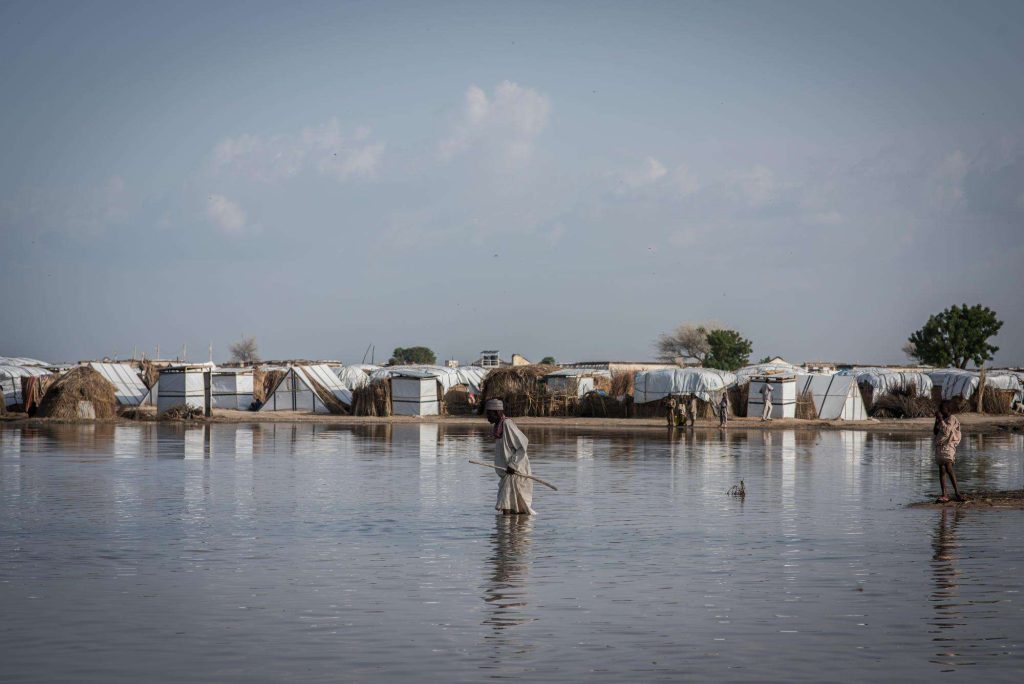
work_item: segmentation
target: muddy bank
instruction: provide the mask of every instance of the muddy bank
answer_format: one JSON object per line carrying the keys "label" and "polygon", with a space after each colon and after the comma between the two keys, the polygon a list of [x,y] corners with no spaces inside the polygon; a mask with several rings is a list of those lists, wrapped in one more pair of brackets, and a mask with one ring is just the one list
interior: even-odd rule
{"label": "muddy bank", "polygon": [[[311,423],[335,425],[359,425],[421,423],[442,423],[448,425],[485,426],[485,418],[477,416],[437,416],[420,418],[403,416],[379,417],[344,416],[289,412],[271,412],[263,413],[215,409],[212,418],[191,418],[188,423]],[[756,418],[731,418],[726,429],[759,430],[856,430],[913,434],[931,434],[933,422],[931,418],[848,421],[785,419],[762,422]],[[634,419],[563,417],[523,417],[514,419],[522,426],[570,428],[627,432],[663,432],[667,430],[664,419],[658,418]],[[965,433],[989,434],[1004,432],[1024,433],[1024,416],[991,415],[967,413],[958,415]],[[132,410],[133,418],[120,417],[119,422],[156,421],[156,408],[144,407]],[[56,420],[10,415],[5,416],[4,424],[12,425],[52,423]],[[697,429],[717,429],[717,420],[697,420]]]}
{"label": "muddy bank", "polygon": [[934,498],[928,501],[909,504],[907,508],[920,509],[942,509],[947,508],[960,509],[1009,509],[1024,510],[1024,490],[1010,490],[1006,491],[986,491],[968,492],[964,494],[966,500],[962,502],[951,500],[947,502],[937,502]]}

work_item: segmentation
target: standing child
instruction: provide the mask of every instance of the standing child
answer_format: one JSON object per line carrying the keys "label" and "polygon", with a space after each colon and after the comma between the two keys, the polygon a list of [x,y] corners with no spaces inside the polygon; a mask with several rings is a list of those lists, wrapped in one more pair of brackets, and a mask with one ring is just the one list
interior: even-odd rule
{"label": "standing child", "polygon": [[718,406],[719,412],[719,424],[720,428],[725,428],[726,426],[729,407],[727,394],[724,391]]}
{"label": "standing child", "polygon": [[933,431],[934,436],[933,441],[934,460],[939,470],[939,476],[941,495],[937,500],[938,503],[944,503],[949,501],[944,477],[948,475],[953,487],[957,501],[965,501],[959,490],[953,467],[956,457],[956,449],[961,440],[961,432],[959,420],[952,414],[951,402],[944,400],[936,413]]}

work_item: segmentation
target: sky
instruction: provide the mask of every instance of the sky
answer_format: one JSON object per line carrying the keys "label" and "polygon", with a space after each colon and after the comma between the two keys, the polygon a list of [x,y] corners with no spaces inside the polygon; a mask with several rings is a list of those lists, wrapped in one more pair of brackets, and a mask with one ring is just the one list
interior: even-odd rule
{"label": "sky", "polygon": [[398,346],[428,345],[442,359],[474,360],[482,348],[567,361],[650,359],[657,336],[685,322],[720,321],[753,341],[754,359],[776,354],[792,361],[904,362],[903,342],[933,314],[955,303],[985,304],[1003,319],[995,365],[1024,363],[1024,2],[441,2],[221,3],[0,2],[0,271],[7,286],[0,300],[0,354],[60,361],[157,353],[224,360],[231,341],[255,335],[264,358],[317,358],[359,362],[372,344],[378,362]]}

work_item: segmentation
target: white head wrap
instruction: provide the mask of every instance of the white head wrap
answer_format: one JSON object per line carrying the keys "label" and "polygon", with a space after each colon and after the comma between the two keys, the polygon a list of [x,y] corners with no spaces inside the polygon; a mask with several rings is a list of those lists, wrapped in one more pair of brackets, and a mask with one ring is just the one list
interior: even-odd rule
{"label": "white head wrap", "polygon": [[492,411],[504,411],[503,401],[500,399],[489,399],[485,404],[485,410]]}

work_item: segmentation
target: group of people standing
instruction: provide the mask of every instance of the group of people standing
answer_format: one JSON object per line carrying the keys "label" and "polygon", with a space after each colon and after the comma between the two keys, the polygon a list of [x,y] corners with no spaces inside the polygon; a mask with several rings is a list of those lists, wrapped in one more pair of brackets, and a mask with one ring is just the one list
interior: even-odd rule
{"label": "group of people standing", "polygon": [[[690,427],[694,427],[698,407],[696,398],[692,396],[688,398],[678,398],[671,395],[666,402],[666,419],[668,428],[685,428],[688,422]],[[728,419],[729,407],[728,396],[724,391],[717,405],[720,429],[726,427]]]}

